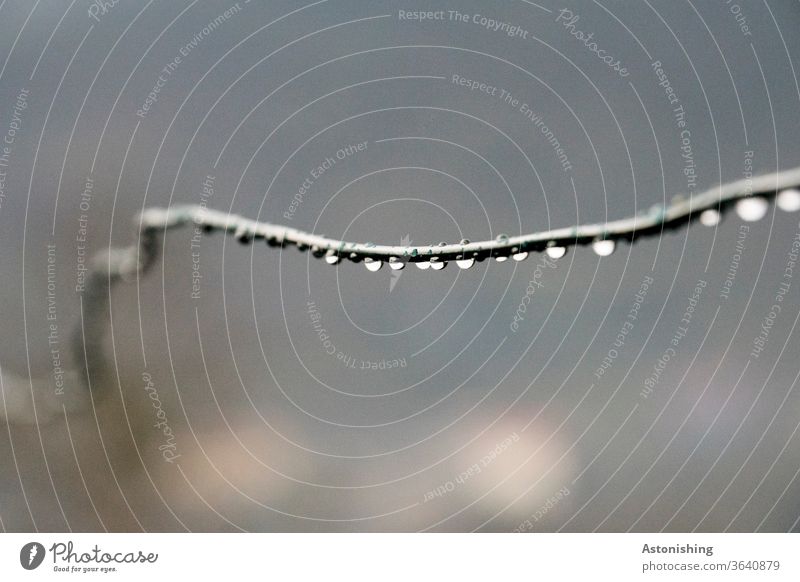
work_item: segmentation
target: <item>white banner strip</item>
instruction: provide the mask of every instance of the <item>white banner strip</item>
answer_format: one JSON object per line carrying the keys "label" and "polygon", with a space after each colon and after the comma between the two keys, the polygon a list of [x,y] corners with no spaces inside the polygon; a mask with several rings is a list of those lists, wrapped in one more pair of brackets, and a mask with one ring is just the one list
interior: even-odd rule
{"label": "white banner strip", "polygon": [[118,581],[183,579],[222,580],[299,580],[396,581],[444,579],[462,581],[485,580],[764,580],[769,581],[800,580],[800,537],[790,534],[333,534],[5,534],[0,537],[0,571],[3,580],[97,579]]}

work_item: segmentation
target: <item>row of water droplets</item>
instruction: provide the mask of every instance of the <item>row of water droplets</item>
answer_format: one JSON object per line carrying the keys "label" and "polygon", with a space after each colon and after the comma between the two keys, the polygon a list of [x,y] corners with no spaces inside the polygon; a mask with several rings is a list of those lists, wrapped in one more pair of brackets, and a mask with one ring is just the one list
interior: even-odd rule
{"label": "row of water droplets", "polygon": [[[767,214],[769,202],[761,196],[752,196],[738,200],[735,204],[735,211],[740,218],[747,222],[759,221]],[[800,190],[793,188],[780,191],[776,200],[777,207],[786,212],[795,212],[800,210]],[[597,238],[591,245],[594,252],[601,257],[611,256],[616,248],[616,241],[608,238]],[[710,227],[716,226],[721,220],[721,213],[716,209],[706,209],[700,213],[699,220],[702,225]],[[443,270],[448,263],[433,255],[430,260],[413,263],[421,270]],[[511,258],[516,261],[524,261],[530,253],[512,247],[509,254],[498,255],[494,257],[496,262],[504,262]],[[544,252],[552,259],[559,259],[566,254],[567,248],[558,244],[554,241],[549,241]],[[367,257],[363,261],[367,270],[377,273],[382,267],[385,261]],[[454,261],[460,269],[469,269],[477,262],[475,257],[461,256]],[[397,257],[390,257],[387,264],[391,270],[400,270],[406,267],[406,262]],[[339,264],[341,257],[334,251],[328,251],[324,260],[331,265]],[[502,234],[495,239],[501,243],[508,240],[508,235]],[[469,244],[469,240],[463,239],[460,244],[465,245]],[[663,207],[654,207],[663,213]],[[359,258],[352,255],[351,260]],[[446,246],[443,241],[439,246]]]}
{"label": "row of water droplets", "polygon": [[[400,256],[389,257],[388,261],[365,256],[363,252],[347,252],[343,242],[338,250],[329,250],[311,245],[298,243],[297,248],[302,251],[311,251],[314,256],[323,258],[329,265],[337,265],[345,258],[355,262],[363,261],[368,271],[378,272],[386,261],[391,270],[400,270],[405,268],[407,262],[412,262],[420,269],[443,270],[448,263],[433,252],[428,260],[416,261],[403,260]],[[738,199],[734,205],[737,215],[746,222],[754,222],[762,219],[769,210],[769,201],[761,196],[749,196]],[[524,261],[529,253],[520,247],[503,245],[510,240],[507,235],[501,234],[495,239],[500,245],[489,254],[498,262],[505,262],[510,258],[516,261]],[[610,256],[615,250],[617,241],[610,237],[623,238],[634,233],[625,231],[597,237],[591,243],[592,250],[600,257]],[[786,212],[795,212],[800,210],[800,188],[787,188],[777,193],[776,204],[779,209]],[[249,243],[260,234],[254,221],[247,221],[238,224],[234,235],[241,243]],[[486,251],[456,255],[454,262],[460,269],[469,269],[477,262],[487,258]],[[544,252],[552,259],[562,258],[567,252],[566,241],[551,240],[544,246]],[[720,211],[714,208],[706,208],[697,215],[701,224],[710,227],[718,225],[722,217]],[[649,210],[650,225],[663,224],[667,216],[667,211],[663,205],[656,205]],[[283,246],[284,241],[274,236],[265,236],[267,244],[274,246]],[[418,257],[418,248],[407,248],[404,256]],[[212,231],[219,227],[212,224],[205,224],[204,229]],[[470,244],[466,238],[459,243],[464,246]],[[443,241],[439,246],[447,246]]]}

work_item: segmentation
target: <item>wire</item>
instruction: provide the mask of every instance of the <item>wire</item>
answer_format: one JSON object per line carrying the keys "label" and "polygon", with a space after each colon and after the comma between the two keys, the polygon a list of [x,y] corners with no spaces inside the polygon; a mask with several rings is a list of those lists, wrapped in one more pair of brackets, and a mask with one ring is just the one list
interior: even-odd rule
{"label": "wire", "polygon": [[552,256],[561,256],[571,246],[591,244],[599,255],[612,253],[617,240],[632,241],[639,237],[657,235],[665,230],[678,228],[698,217],[707,226],[716,225],[724,212],[734,207],[744,220],[757,220],[767,212],[766,199],[780,194],[779,207],[788,210],[800,209],[800,193],[795,188],[800,186],[800,168],[727,183],[690,197],[676,196],[669,206],[656,205],[645,213],[609,222],[568,227],[511,237],[502,234],[494,240],[475,242],[463,240],[456,244],[441,243],[427,246],[395,246],[343,241],[280,225],[257,221],[195,205],[175,206],[167,209],[151,208],[140,214],[138,220],[141,233],[140,252],[130,249],[122,250],[113,266],[113,272],[120,275],[131,274],[145,269],[157,254],[159,245],[154,233],[192,223],[207,232],[222,231],[233,234],[241,243],[263,240],[270,246],[283,247],[294,245],[334,264],[346,259],[356,262],[364,261],[371,270],[378,270],[385,261],[393,268],[402,268],[407,262],[416,263],[422,268],[440,269],[449,261],[456,261],[463,269],[492,256],[502,261],[510,256],[518,260],[524,259],[529,252],[546,252]]}

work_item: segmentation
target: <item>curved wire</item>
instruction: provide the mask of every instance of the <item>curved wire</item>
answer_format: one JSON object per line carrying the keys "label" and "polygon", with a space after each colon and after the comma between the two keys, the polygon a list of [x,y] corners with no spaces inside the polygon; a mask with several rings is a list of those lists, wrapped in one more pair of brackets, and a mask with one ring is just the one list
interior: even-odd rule
{"label": "curved wire", "polygon": [[[800,168],[727,183],[690,197],[675,197],[669,206],[655,206],[645,213],[605,223],[575,226],[511,237],[501,236],[494,240],[422,246],[396,246],[340,241],[280,225],[261,222],[195,205],[145,209],[136,219],[138,238],[136,244],[123,248],[111,248],[98,252],[92,257],[83,297],[83,326],[76,329],[72,339],[73,369],[67,371],[69,382],[84,384],[85,392],[69,391],[75,400],[69,407],[76,410],[85,407],[90,390],[93,398],[102,396],[102,390],[91,390],[93,378],[102,373],[104,358],[104,333],[109,305],[109,290],[116,282],[135,279],[154,265],[162,247],[162,236],[167,229],[192,224],[208,232],[221,231],[231,233],[242,242],[247,243],[262,239],[275,248],[293,245],[335,265],[345,258],[355,262],[364,261],[370,270],[378,270],[385,261],[395,270],[410,262],[424,268],[441,269],[451,259],[464,269],[487,257],[524,259],[530,251],[543,251],[561,256],[571,246],[594,243],[596,252],[601,255],[609,254],[617,240],[632,241],[641,236],[656,235],[667,229],[677,228],[697,218],[707,225],[717,224],[723,213],[735,207],[744,220],[757,220],[766,214],[768,198],[778,196],[778,206],[787,211],[800,211]],[[65,402],[54,397],[48,379],[28,380],[5,374],[0,380],[6,406],[0,412],[0,418],[10,422],[47,422],[60,417]],[[32,407],[35,391],[37,408]]]}
{"label": "curved wire", "polygon": [[[677,228],[699,217],[703,212],[722,213],[730,209],[737,201],[751,197],[772,197],[782,190],[800,186],[800,167],[790,170],[726,183],[690,197],[675,197],[669,206],[656,205],[645,213],[609,222],[574,226],[510,237],[502,234],[497,239],[477,242],[462,241],[456,244],[442,243],[424,246],[398,246],[337,240],[282,225],[256,221],[196,205],[174,206],[166,209],[152,208],[141,213],[138,219],[144,253],[135,253],[140,256],[151,257],[158,253],[158,243],[154,237],[155,232],[191,223],[200,227],[207,232],[224,231],[232,234],[243,243],[264,239],[270,246],[283,247],[294,244],[301,250],[310,250],[316,257],[326,257],[332,265],[342,260],[388,262],[398,268],[400,263],[435,262],[482,260],[488,257],[503,257],[545,251],[550,247],[566,248],[601,241],[633,240],[641,236],[660,234],[663,230]],[[120,273],[147,268],[147,261],[134,261],[129,257],[116,264]]]}

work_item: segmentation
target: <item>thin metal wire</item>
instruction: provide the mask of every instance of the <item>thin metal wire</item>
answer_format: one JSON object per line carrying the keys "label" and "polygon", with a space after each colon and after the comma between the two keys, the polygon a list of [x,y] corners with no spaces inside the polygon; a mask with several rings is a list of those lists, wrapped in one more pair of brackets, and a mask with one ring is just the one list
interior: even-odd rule
{"label": "thin metal wire", "polygon": [[727,212],[738,200],[749,197],[773,197],[782,190],[800,186],[800,168],[726,183],[690,197],[676,196],[668,207],[657,205],[642,214],[604,223],[581,225],[510,237],[503,235],[494,240],[422,246],[397,246],[337,240],[285,226],[251,220],[247,218],[194,205],[176,206],[167,209],[149,208],[139,215],[140,250],[128,249],[121,251],[113,268],[113,273],[122,276],[146,269],[158,253],[159,243],[154,233],[188,224],[199,226],[207,232],[224,231],[232,234],[243,243],[262,240],[275,247],[294,245],[303,250],[310,250],[316,257],[327,257],[332,265],[340,260],[399,262],[445,262],[455,260],[482,260],[488,257],[505,257],[530,252],[542,252],[553,246],[564,248],[606,240],[615,242],[621,240],[632,241],[641,236],[656,235],[667,229],[677,228],[697,218],[705,211]]}
{"label": "thin metal wire", "polygon": [[[145,209],[136,219],[138,243],[125,248],[110,248],[93,255],[83,297],[83,326],[77,329],[71,341],[75,370],[67,370],[68,382],[83,385],[85,391],[70,390],[70,410],[86,408],[90,385],[101,386],[102,382],[89,382],[102,374],[104,358],[103,339],[109,306],[109,290],[116,282],[134,279],[154,266],[162,246],[162,237],[166,230],[193,223],[207,232],[222,231],[231,233],[242,242],[264,240],[270,245],[281,248],[293,245],[335,265],[342,259],[365,262],[370,270],[376,270],[385,262],[395,269],[410,262],[437,270],[451,260],[464,267],[488,257],[523,259],[531,251],[557,252],[559,256],[572,246],[594,243],[596,252],[602,256],[610,253],[618,240],[632,241],[641,236],[656,235],[667,229],[677,228],[697,218],[704,224],[716,225],[722,214],[734,207],[745,220],[757,220],[766,213],[767,199],[778,195],[778,206],[788,211],[800,211],[800,168],[727,183],[690,197],[675,197],[670,205],[654,207],[643,214],[601,224],[589,224],[479,242],[422,246],[394,246],[340,241],[280,225],[260,222],[195,205]],[[3,385],[6,407],[0,410],[0,417],[9,422],[47,422],[60,417],[65,402],[54,397],[48,379],[28,380],[4,373]],[[93,399],[102,395],[103,390],[91,390]],[[33,405],[34,392],[39,413],[35,416]]]}

